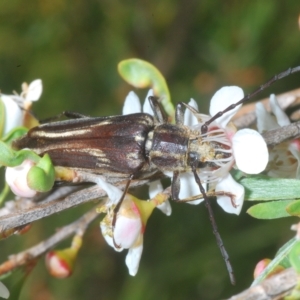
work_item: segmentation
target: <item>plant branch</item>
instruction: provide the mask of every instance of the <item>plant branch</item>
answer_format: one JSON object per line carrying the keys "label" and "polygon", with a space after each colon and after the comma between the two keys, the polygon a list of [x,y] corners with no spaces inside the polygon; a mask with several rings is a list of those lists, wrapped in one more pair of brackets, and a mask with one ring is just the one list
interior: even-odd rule
{"label": "plant branch", "polygon": [[290,139],[294,139],[300,136],[300,121],[299,121],[289,125],[272,130],[263,133],[262,135],[266,142],[268,146],[272,147],[285,141]]}
{"label": "plant branch", "polygon": [[[233,120],[234,124],[239,128],[244,128],[248,127],[256,121],[255,106],[256,102],[254,103],[250,103],[242,106],[236,114],[234,115]],[[283,110],[297,102],[300,98],[300,89],[296,89],[279,95],[276,95],[277,100],[280,106]],[[271,111],[269,103],[269,97],[261,100],[256,101],[261,102],[269,112]]]}
{"label": "plant branch", "polygon": [[86,213],[76,221],[68,225],[63,227],[49,238],[34,246],[24,251],[14,255],[10,255],[8,260],[0,265],[0,275],[8,272],[18,267],[28,263],[42,255],[49,250],[54,247],[58,243],[74,234],[80,229],[84,231],[91,222],[96,219],[100,215],[96,212],[96,208],[94,208]]}
{"label": "plant branch", "polygon": [[283,299],[283,297],[290,294],[296,286],[299,278],[295,270],[291,268],[289,268],[265,280],[260,284],[249,288],[241,293],[231,297],[227,300],[251,300],[255,299],[264,300],[276,300]]}
{"label": "plant branch", "polygon": [[[0,233],[13,228],[19,227],[24,225],[49,216],[62,211],[87,202],[104,197],[106,195],[105,191],[101,189],[98,185],[94,185],[94,186],[83,189],[84,190],[77,191],[65,197],[56,199],[52,201],[46,201],[46,203],[38,203],[32,207],[25,209],[20,210],[0,217]],[[131,187],[136,187],[144,185],[150,181],[150,179],[146,180],[132,181]],[[120,182],[115,184],[119,188],[124,190],[125,182]],[[159,173],[157,176],[163,177]]]}

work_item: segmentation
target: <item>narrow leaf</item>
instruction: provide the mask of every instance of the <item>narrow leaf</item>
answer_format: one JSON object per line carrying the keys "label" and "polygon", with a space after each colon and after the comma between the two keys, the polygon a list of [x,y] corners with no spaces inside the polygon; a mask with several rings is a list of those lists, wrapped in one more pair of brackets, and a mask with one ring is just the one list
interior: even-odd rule
{"label": "narrow leaf", "polygon": [[289,259],[292,266],[296,271],[299,275],[300,271],[300,241],[297,241],[293,247],[292,248],[289,254]]}
{"label": "narrow leaf", "polygon": [[284,261],[285,261],[291,250],[297,241],[294,237],[293,239],[289,240],[285,245],[280,248],[275,257],[266,268],[253,282],[251,286],[254,286],[258,284],[264,280],[275,268],[277,266],[283,262]]}
{"label": "narrow leaf", "polygon": [[292,201],[286,208],[286,210],[290,215],[294,216],[298,216],[299,218],[300,214],[300,200],[294,200],[296,201]]}
{"label": "narrow leaf", "polygon": [[254,205],[247,210],[247,213],[253,217],[257,218],[258,219],[273,219],[285,217],[289,217],[290,215],[286,210],[287,205],[295,201],[291,200],[285,200],[283,201],[272,201],[255,205]]}
{"label": "narrow leaf", "polygon": [[299,179],[292,179],[272,178],[265,176],[254,176],[243,178],[240,182],[245,188],[245,199],[249,201],[255,201],[286,200],[295,199],[299,198],[300,192],[300,183]]}

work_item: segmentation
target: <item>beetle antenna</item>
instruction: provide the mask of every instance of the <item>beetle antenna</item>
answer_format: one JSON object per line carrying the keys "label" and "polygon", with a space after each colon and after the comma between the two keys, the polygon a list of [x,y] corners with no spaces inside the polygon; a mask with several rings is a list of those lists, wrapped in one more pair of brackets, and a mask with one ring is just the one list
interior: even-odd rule
{"label": "beetle antenna", "polygon": [[203,186],[197,173],[195,164],[193,162],[191,165],[193,174],[198,185],[201,193],[205,201],[205,205],[208,210],[209,214],[210,221],[213,229],[213,232],[216,238],[217,242],[217,244],[221,252],[223,258],[225,262],[226,266],[232,285],[235,285],[235,278],[233,269],[230,260],[229,256],[226,250],[223,242],[218,230],[213,211],[211,207],[210,202],[208,198],[205,190]]}
{"label": "beetle antenna", "polygon": [[300,66],[296,66],[298,67],[291,68],[276,75],[264,84],[259,87],[258,89],[251,93],[247,95],[243,98],[237,102],[229,106],[224,110],[219,112],[216,114],[210,119],[203,124],[201,128],[201,133],[203,134],[207,133],[208,129],[208,126],[214,121],[220,117],[227,112],[233,109],[237,106],[244,103],[264,90],[270,86],[277,81],[288,76],[292,74],[300,71]]}

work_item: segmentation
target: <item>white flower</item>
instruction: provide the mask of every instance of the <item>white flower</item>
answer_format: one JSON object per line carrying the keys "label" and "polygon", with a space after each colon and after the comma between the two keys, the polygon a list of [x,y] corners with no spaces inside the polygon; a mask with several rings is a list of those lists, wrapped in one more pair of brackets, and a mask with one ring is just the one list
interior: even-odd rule
{"label": "white flower", "polygon": [[[196,141],[206,145],[207,152],[204,154],[200,152],[200,156],[206,155],[205,160],[208,165],[198,169],[198,174],[205,190],[209,192],[213,190],[226,192],[217,196],[218,202],[226,212],[239,214],[241,210],[244,198],[244,188],[232,178],[229,172],[232,167],[235,166],[242,171],[249,174],[256,174],[261,172],[265,169],[268,159],[268,150],[265,142],[261,135],[256,131],[251,129],[244,129],[237,132],[235,128],[229,121],[242,105],[237,106],[217,119],[208,126],[208,132],[204,134],[201,133],[201,128],[203,124],[216,114],[243,98],[244,94],[241,88],[234,86],[222,88],[216,92],[211,101],[210,108],[210,116],[198,113],[194,114],[188,109],[185,110],[184,117],[184,125],[188,127]],[[183,172],[179,174],[180,178],[180,186],[179,199],[185,199],[199,195],[200,191],[192,172]],[[141,105],[139,100],[135,93],[131,92],[126,98],[123,110],[123,114],[141,112]],[[142,111],[154,115],[149,104],[148,97],[153,91],[149,91]],[[188,104],[197,110],[197,103],[192,99]],[[194,204],[199,204],[204,199],[198,199],[187,203]],[[173,172],[164,172],[167,176],[172,177]]]}
{"label": "white flower", "polygon": [[5,112],[5,121],[3,133],[4,135],[14,128],[23,125],[23,109],[28,110],[30,107],[32,101],[36,101],[40,98],[42,91],[42,81],[39,79],[32,81],[28,86],[26,83],[22,83],[22,92],[19,96],[18,94],[12,95],[5,95],[0,93],[0,98],[4,104]]}
{"label": "white flower", "polygon": [[142,109],[140,100],[139,98],[133,91],[129,92],[129,93],[125,99],[123,107],[123,111],[122,114],[125,115],[129,114],[140,113],[142,112],[147,113],[153,116],[154,116],[154,114],[152,108],[151,108],[149,100],[148,101],[149,96],[153,96],[153,89],[149,90],[145,99],[145,101]]}
{"label": "white flower", "polygon": [[143,248],[143,237],[147,221],[151,214],[154,208],[162,204],[154,199],[147,201],[142,201],[127,193],[118,212],[115,224],[113,224],[114,214],[113,207],[108,206],[102,211],[107,213],[103,220],[101,221],[100,226],[103,235],[108,244],[117,251],[121,251],[124,249],[129,249],[125,261],[130,275],[135,276],[138,270]]}
{"label": "white flower", "polygon": [[[208,153],[205,161],[211,165],[198,169],[198,175],[200,178],[203,186],[206,191],[224,192],[224,195],[217,195],[217,202],[226,212],[231,213],[239,214],[241,210],[244,199],[244,188],[232,178],[229,172],[232,167],[236,165],[239,170],[249,174],[256,174],[261,172],[265,169],[268,159],[268,150],[265,142],[261,135],[256,131],[251,129],[243,129],[238,131],[229,121],[242,105],[236,107],[217,119],[208,126],[208,132],[204,134],[201,133],[201,128],[204,123],[219,112],[242,99],[244,94],[241,88],[234,86],[224,87],[217,91],[211,100],[210,107],[210,116],[202,114],[193,114],[187,109],[185,113],[184,124],[190,127],[194,135],[203,143],[214,145],[218,155],[214,155],[210,158]],[[195,196],[200,193],[199,187],[195,181],[192,171],[180,174],[180,191],[179,198],[183,199]],[[192,98],[189,105],[197,109],[195,102]],[[191,201],[191,204],[197,204],[203,201],[203,198],[195,201]]]}
{"label": "white flower", "polygon": [[14,167],[7,167],[6,169],[5,178],[7,183],[10,187],[13,193],[18,196],[28,198],[34,197],[37,193],[36,191],[31,189],[28,185],[27,180],[27,175],[31,167],[35,165],[35,163],[29,160],[24,160],[24,161],[21,165]]}
{"label": "white flower", "polygon": [[[100,224],[101,231],[107,243],[117,251],[121,251],[124,249],[129,249],[126,259],[126,264],[129,270],[129,275],[135,276],[137,272],[143,248],[143,226],[139,210],[135,204],[131,199],[131,197],[126,197],[123,202],[119,211],[114,230],[112,227],[113,212],[109,212]],[[134,257],[132,257],[132,253],[135,253]]]}
{"label": "white flower", "polygon": [[[300,139],[295,139],[291,141],[282,142],[271,149],[269,158],[269,162],[266,168],[267,174],[272,177],[293,178],[300,178]],[[288,125],[291,123],[288,117],[281,108],[278,103],[275,95],[272,94],[269,101],[271,110],[274,116],[267,111],[262,103],[257,103],[256,105],[257,127],[260,133],[262,132],[274,129]]]}
{"label": "white flower", "polygon": [[[238,169],[249,174],[258,174],[264,170],[268,160],[268,151],[267,146],[262,136],[257,131],[249,129],[244,129],[237,131],[231,127],[232,125],[228,123],[241,106],[241,105],[226,113],[224,115],[217,119],[209,126],[209,132],[210,136],[215,130],[214,127],[217,126],[218,128],[215,132],[220,132],[220,136],[215,140],[225,145],[229,144],[232,148],[233,154],[232,158],[235,162]],[[210,115],[213,116],[222,110],[228,107],[244,97],[244,94],[241,88],[234,86],[224,87],[217,91],[211,100],[210,109]]]}

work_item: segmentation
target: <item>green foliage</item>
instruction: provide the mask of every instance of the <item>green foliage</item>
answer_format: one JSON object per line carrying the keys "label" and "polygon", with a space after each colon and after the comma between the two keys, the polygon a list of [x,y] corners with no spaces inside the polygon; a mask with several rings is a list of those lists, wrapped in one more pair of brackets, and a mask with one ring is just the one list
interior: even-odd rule
{"label": "green foliage", "polygon": [[281,265],[287,268],[291,266],[291,263],[290,258],[291,258],[290,254],[293,250],[295,246],[299,243],[295,238],[294,238],[290,240],[284,245],[279,249],[275,257],[260,275],[253,281],[252,286],[256,285],[266,278],[276,267],[276,266]]}
{"label": "green foliage", "polygon": [[250,208],[246,212],[253,217],[260,219],[272,219],[286,217],[290,216],[290,215],[286,210],[287,205],[293,202],[293,200],[286,200],[282,201],[278,200],[280,201],[270,201],[266,203],[262,203],[260,204],[254,205]]}
{"label": "green foliage", "polygon": [[171,101],[170,93],[166,82],[160,71],[151,64],[145,61],[138,59],[129,59],[121,61],[118,65],[118,70],[123,79],[135,87],[140,88],[152,88],[155,95],[161,97],[163,107],[169,116],[174,120],[174,116],[175,112],[173,103]]}
{"label": "green foliage", "polygon": [[239,182],[245,187],[246,191],[246,196],[245,196],[248,201],[261,201],[280,200],[284,200],[295,199],[299,197],[300,193],[299,179],[271,178],[266,176],[258,175],[260,176],[255,176],[244,178]]}
{"label": "green foliage", "polygon": [[[154,64],[164,75],[170,87],[174,103],[189,100],[190,96],[197,100],[202,113],[208,113],[209,99],[220,86],[234,84],[249,90],[259,85],[272,76],[288,67],[298,65],[300,60],[298,18],[299,6],[297,1],[179,1],[173,0],[140,2],[126,1],[64,1],[60,0],[48,1],[32,0],[24,5],[24,0],[0,1],[0,64],[1,68],[0,83],[1,92],[9,94],[24,80],[28,82],[36,78],[42,78],[45,88],[41,99],[34,107],[34,112],[41,119],[50,117],[65,110],[75,111],[92,116],[119,114],[125,97],[131,88],[119,78],[115,67],[117,62],[132,57],[144,59]],[[278,247],[278,241],[285,241],[292,237],[288,227],[296,221],[292,218],[263,221],[252,219],[242,212],[237,219],[215,208],[217,222],[231,258],[237,278],[237,287],[231,287],[213,236],[204,206],[193,206],[174,204],[172,218],[166,218],[157,213],[148,225],[140,270],[136,277],[131,278],[127,273],[122,254],[116,253],[105,244],[97,227],[92,228],[85,241],[74,276],[65,281],[51,280],[42,265],[34,272],[25,287],[20,300],[35,299],[38,290],[56,299],[175,299],[224,299],[248,286],[251,281],[251,273],[257,261],[265,257],[272,257]],[[298,191],[297,181],[284,182],[245,178],[241,183],[246,186],[247,198],[252,201],[280,200],[275,204],[284,206],[283,200],[299,199],[292,190]],[[56,228],[82,213],[82,207],[42,221],[34,228],[34,234],[26,236],[26,242],[21,238],[5,241],[1,245],[1,259],[50,235]],[[295,75],[278,83],[264,94],[283,92],[299,87],[299,77]],[[277,258],[280,262],[288,256],[289,248]],[[275,215],[283,211],[283,207],[279,208]],[[274,205],[264,201],[263,205]]]}
{"label": "green foliage", "polygon": [[27,175],[28,186],[32,189],[36,191],[42,192],[46,192],[51,190],[54,184],[55,178],[55,170],[49,155],[45,154],[38,162],[37,164],[30,169]]}

